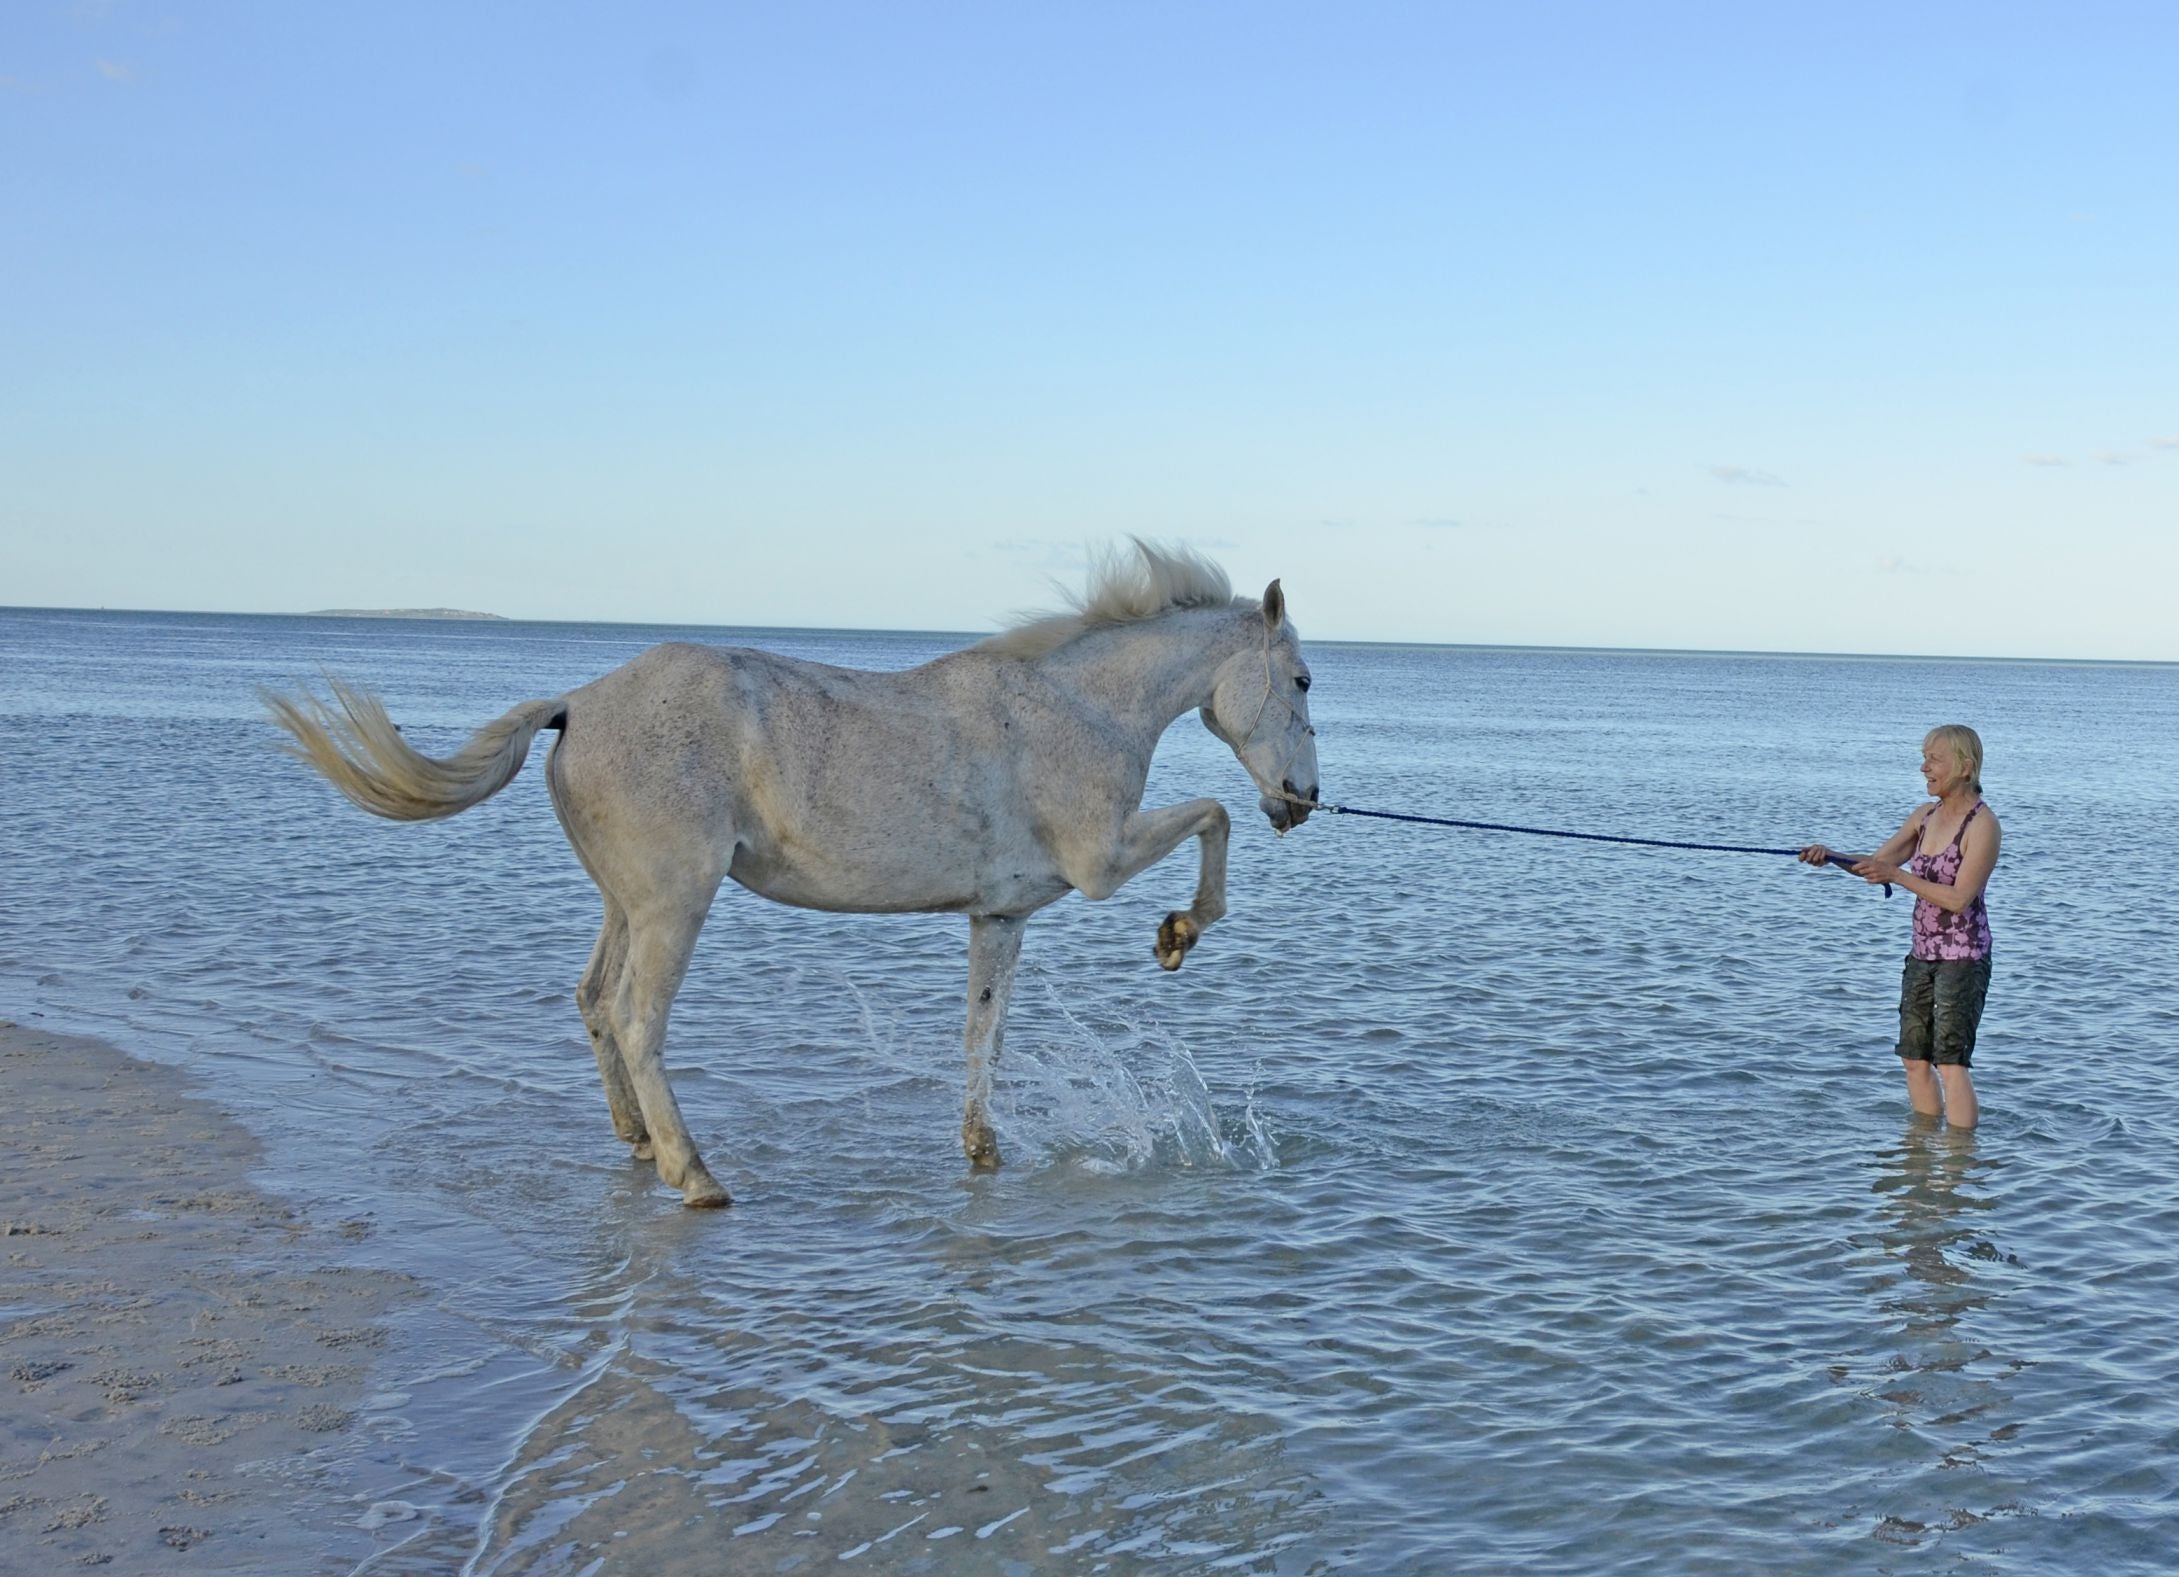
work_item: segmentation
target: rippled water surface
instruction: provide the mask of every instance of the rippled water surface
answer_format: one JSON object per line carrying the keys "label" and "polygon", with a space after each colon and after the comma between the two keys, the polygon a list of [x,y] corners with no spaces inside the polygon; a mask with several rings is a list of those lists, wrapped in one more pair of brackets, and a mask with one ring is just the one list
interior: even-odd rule
{"label": "rippled water surface", "polygon": [[808,1571],[1309,1570],[2168,1570],[2179,1530],[2179,1013],[2172,894],[2179,885],[2179,671],[2166,667],[1311,646],[1325,797],[1357,805],[1702,841],[1871,846],[1916,803],[1920,733],[1955,717],[1982,728],[2007,848],[1990,893],[1998,962],[1976,1068],[1985,1120],[1971,1137],[1910,1120],[1890,1044],[1908,901],[1780,858],[1610,848],[1325,817],[1275,840],[1238,765],[1190,721],[1166,741],[1150,800],[1219,793],[1234,811],[1231,915],[1172,977],[1150,958],[1156,921],[1193,890],[1186,850],[1098,906],[1071,897],[1031,923],[997,1104],[1007,1168],[972,1178],[957,1151],[965,921],[811,915],[724,891],[679,1001],[668,1051],[684,1112],[737,1208],[689,1213],[614,1141],[572,997],[599,910],[548,809],[538,761],[499,799],[451,823],[409,828],[370,821],[276,751],[252,691],[334,670],[380,689],[417,743],[443,750],[512,703],[582,682],[667,635],[748,642],[864,667],[905,667],[956,644],[938,636],[0,612],[0,1013],[91,1031],[194,1071],[268,1140],[272,1184],[372,1229],[357,1253],[416,1271],[433,1293],[403,1314],[354,1454],[335,1474],[360,1519],[342,1559],[372,1572]]}

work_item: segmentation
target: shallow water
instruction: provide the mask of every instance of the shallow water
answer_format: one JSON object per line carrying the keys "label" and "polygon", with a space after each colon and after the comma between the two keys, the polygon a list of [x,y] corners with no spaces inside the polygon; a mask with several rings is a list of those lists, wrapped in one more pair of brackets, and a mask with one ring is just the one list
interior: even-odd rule
{"label": "shallow water", "polygon": [[598,909],[549,812],[537,763],[487,807],[435,827],[375,823],[276,752],[252,691],[334,670],[377,687],[427,750],[670,635],[748,641],[857,666],[903,667],[955,644],[932,636],[0,611],[0,1009],[194,1069],[268,1141],[272,1184],[373,1230],[357,1253],[417,1272],[435,1293],[403,1314],[363,1430],[321,1469],[356,1509],[341,1561],[375,1573],[786,1570],[1463,1569],[2162,1570],[2179,1540],[2179,1057],[2171,897],[2179,881],[2179,668],[1311,645],[1325,797],[1364,806],[1703,841],[1871,846],[1915,803],[1921,730],[1957,716],[1982,728],[2008,844],[1991,895],[1998,964],[1977,1065],[1985,1122],[1969,1137],[1912,1122],[1888,1047],[1908,901],[1780,858],[1621,849],[1323,817],[1276,841],[1231,757],[1188,722],[1160,753],[1152,801],[1217,792],[1235,812],[1231,915],[1173,977],[1149,957],[1155,923],[1193,888],[1186,850],[1099,906],[1069,898],[1030,926],[997,1110],[1007,1169],[972,1178],[957,1151],[965,924],[954,917],[821,917],[723,893],[678,1006],[668,1051],[685,1114],[737,1208],[687,1213],[614,1143],[572,998]]}

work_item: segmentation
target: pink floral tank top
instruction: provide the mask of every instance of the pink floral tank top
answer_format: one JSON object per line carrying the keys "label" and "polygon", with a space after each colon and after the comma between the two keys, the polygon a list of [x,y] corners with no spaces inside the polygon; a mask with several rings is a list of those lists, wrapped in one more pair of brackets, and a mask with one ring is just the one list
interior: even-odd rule
{"label": "pink floral tank top", "polygon": [[[1918,896],[1913,913],[1911,957],[1927,961],[1975,961],[1990,956],[1992,940],[1984,896],[1979,893],[1962,912],[1952,913]],[[1917,852],[1908,865],[1911,872],[1925,881],[1954,886],[1963,860],[1962,843],[1966,827],[1984,807],[1978,800],[1945,848],[1934,854]]]}

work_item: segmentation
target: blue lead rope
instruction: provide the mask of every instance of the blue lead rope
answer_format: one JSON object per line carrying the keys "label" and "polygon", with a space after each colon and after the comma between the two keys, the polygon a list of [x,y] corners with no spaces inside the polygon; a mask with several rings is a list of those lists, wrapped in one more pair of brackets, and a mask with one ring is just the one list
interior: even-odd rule
{"label": "blue lead rope", "polygon": [[[1425,816],[1357,808],[1318,801],[1313,808],[1327,813],[1471,830],[1503,832],[1585,841],[1704,852],[1725,852],[1798,857],[1799,849],[1692,842],[1601,834]],[[1844,870],[1870,857],[1866,855],[1830,853],[1825,864]],[[1891,883],[1883,884],[1886,897],[1892,895]]]}

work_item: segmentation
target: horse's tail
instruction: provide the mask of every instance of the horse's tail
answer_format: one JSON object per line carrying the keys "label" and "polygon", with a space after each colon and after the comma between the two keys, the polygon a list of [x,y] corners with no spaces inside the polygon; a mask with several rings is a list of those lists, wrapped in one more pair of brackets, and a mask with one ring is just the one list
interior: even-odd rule
{"label": "horse's tail", "polygon": [[308,693],[296,698],[261,689],[260,696],[276,723],[293,738],[286,751],[313,766],[352,802],[375,815],[404,822],[449,818],[478,804],[504,788],[521,769],[534,737],[541,729],[565,727],[565,702],[557,699],[525,702],[479,730],[457,753],[445,758],[429,758],[411,746],[372,693],[329,678],[337,708]]}

